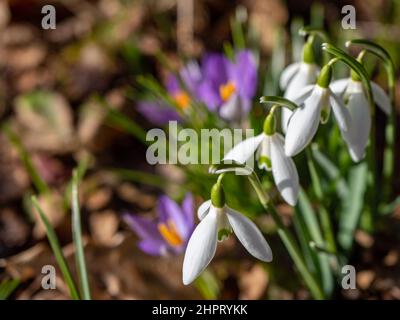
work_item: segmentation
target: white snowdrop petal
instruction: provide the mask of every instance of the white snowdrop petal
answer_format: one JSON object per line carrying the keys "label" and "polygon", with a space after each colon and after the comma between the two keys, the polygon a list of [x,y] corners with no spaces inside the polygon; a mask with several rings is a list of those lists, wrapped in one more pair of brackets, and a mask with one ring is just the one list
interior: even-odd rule
{"label": "white snowdrop petal", "polygon": [[371,84],[373,95],[374,101],[381,109],[388,116],[391,112],[391,104],[389,96],[386,93],[382,88],[372,81]]}
{"label": "white snowdrop petal", "polygon": [[262,141],[264,137],[264,136],[263,132],[262,134],[250,138],[243,141],[239,143],[230,150],[226,155],[223,160],[232,160],[242,164],[246,162],[248,159],[254,155],[256,150]]}
{"label": "white snowdrop petal", "polygon": [[311,95],[306,100],[302,106],[295,110],[289,122],[289,123],[285,139],[285,154],[288,156],[294,156],[303,150],[311,141],[317,131],[320,119],[320,102],[323,94],[327,94],[316,86]]}
{"label": "white snowdrop petal", "polygon": [[358,162],[364,158],[367,145],[369,137],[371,125],[371,116],[370,111],[369,104],[364,92],[350,94],[348,99],[347,108],[349,110],[351,119],[351,125],[348,131],[342,133],[343,138],[348,146],[349,152],[353,161]]}
{"label": "white snowdrop petal", "polygon": [[271,138],[271,157],[272,171],[275,183],[282,197],[286,202],[292,206],[295,206],[297,202],[299,191],[299,179],[297,170],[293,161],[291,158],[286,156],[284,150],[284,138],[280,134],[276,133]]}
{"label": "white snowdrop petal", "polygon": [[294,103],[298,105],[299,105],[306,101],[305,100],[309,98],[316,86],[312,84],[306,86],[301,89],[295,94],[290,98]]}
{"label": "white snowdrop petal", "polygon": [[187,285],[194,281],[210,262],[215,254],[217,243],[217,214],[213,207],[211,207],[209,214],[203,219],[195,229],[189,241],[187,246],[183,263],[183,283]]}
{"label": "white snowdrop petal", "polygon": [[341,79],[333,81],[329,86],[332,92],[339,96],[342,96],[346,89],[349,83],[350,78],[343,78],[345,79]]}
{"label": "white snowdrop petal", "polygon": [[294,63],[289,65],[282,71],[280,79],[280,88],[283,90],[285,90],[287,85],[299,69],[301,63]]}
{"label": "white snowdrop petal", "polygon": [[330,93],[330,97],[329,99],[332,107],[333,113],[338,123],[339,127],[342,131],[346,131],[349,129],[351,120],[350,115],[348,110],[345,106],[340,98],[338,97],[331,91]]}
{"label": "white snowdrop petal", "polygon": [[298,97],[300,90],[301,90],[308,85],[314,85],[316,81],[319,68],[314,64],[305,63],[301,63],[298,71],[293,77],[287,86],[284,97],[290,100],[296,99]]}
{"label": "white snowdrop petal", "polygon": [[234,232],[239,240],[249,253],[260,260],[268,262],[272,261],[273,257],[271,249],[261,232],[255,224],[251,220],[240,213],[230,208],[226,208],[226,213],[228,217],[229,222]]}
{"label": "white snowdrop petal", "polygon": [[200,206],[197,211],[197,213],[199,220],[202,220],[207,214],[208,213],[211,206],[211,200],[206,200],[208,201],[203,202]]}

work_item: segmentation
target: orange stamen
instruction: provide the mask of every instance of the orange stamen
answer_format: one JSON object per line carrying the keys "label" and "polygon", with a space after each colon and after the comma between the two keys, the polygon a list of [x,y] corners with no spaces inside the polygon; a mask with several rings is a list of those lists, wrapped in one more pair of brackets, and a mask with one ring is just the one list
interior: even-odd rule
{"label": "orange stamen", "polygon": [[179,234],[172,220],[167,220],[167,224],[163,223],[158,224],[158,229],[160,233],[166,241],[166,242],[172,246],[178,246],[182,245],[184,241],[183,240]]}
{"label": "orange stamen", "polygon": [[187,108],[190,104],[190,98],[189,96],[186,92],[182,91],[181,91],[173,95],[173,98],[175,102],[176,102],[179,108],[183,110]]}
{"label": "orange stamen", "polygon": [[236,87],[234,83],[230,81],[225,84],[221,85],[219,89],[220,95],[223,101],[227,101],[236,91]]}

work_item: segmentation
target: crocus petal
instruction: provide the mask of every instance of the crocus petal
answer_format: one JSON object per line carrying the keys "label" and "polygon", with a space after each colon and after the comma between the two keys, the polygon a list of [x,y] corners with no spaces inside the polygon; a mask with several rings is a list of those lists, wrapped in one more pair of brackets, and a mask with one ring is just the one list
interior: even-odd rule
{"label": "crocus petal", "polygon": [[182,119],[177,112],[171,107],[161,102],[153,101],[152,102],[148,101],[143,101],[138,103],[137,109],[148,121],[156,125],[164,125],[171,121],[179,121]]}
{"label": "crocus petal", "polygon": [[349,129],[350,123],[351,122],[350,115],[348,110],[343,103],[341,99],[337,97],[334,93],[330,91],[330,97],[329,99],[332,107],[333,113],[338,123],[339,127],[342,131],[346,131]]}
{"label": "crocus petal", "polygon": [[332,92],[338,96],[342,96],[346,89],[349,83],[349,78],[343,78],[345,79],[341,79],[333,81],[329,86]]}
{"label": "crocus petal", "polygon": [[321,100],[323,100],[323,95],[328,94],[325,89],[316,86],[311,95],[306,100],[303,105],[296,109],[291,118],[288,127],[285,139],[285,154],[290,157],[294,156],[303,150],[311,141],[317,131],[320,119],[321,104]]}
{"label": "crocus petal", "polygon": [[349,149],[349,152],[354,162],[359,162],[364,157],[366,148],[368,141],[371,125],[371,117],[369,105],[368,101],[362,89],[362,85],[363,84],[359,83],[360,87],[360,91],[349,94],[347,105],[347,109],[349,110],[351,119],[351,125],[348,131],[342,133],[344,139]]}
{"label": "crocus petal", "polygon": [[230,208],[226,208],[226,213],[228,217],[229,222],[234,232],[239,240],[249,253],[255,257],[263,261],[268,262],[272,261],[273,255],[270,247],[260,231],[254,223],[250,219]]}
{"label": "crocus petal", "polygon": [[217,216],[215,210],[210,210],[209,214],[201,221],[194,231],[189,241],[187,246],[183,263],[183,283],[187,285],[194,281],[199,274],[205,269],[215,255],[217,243]]}
{"label": "crocus petal", "polygon": [[159,199],[157,206],[157,211],[160,217],[161,222],[167,223],[170,219],[174,223],[181,236],[186,237],[187,230],[185,217],[181,209],[178,204],[167,196],[163,195]]}
{"label": "crocus petal", "polygon": [[163,241],[155,239],[149,239],[151,238],[140,241],[137,246],[144,252],[150,255],[156,256],[165,255],[167,254],[168,250],[167,245]]}
{"label": "crocus petal", "polygon": [[260,144],[264,137],[264,134],[261,134],[256,136],[245,140],[239,143],[235,146],[228,152],[224,158],[224,160],[232,160],[242,164],[244,163],[253,155]]}
{"label": "crocus petal", "polygon": [[149,238],[159,240],[163,242],[162,238],[157,228],[157,223],[154,221],[147,218],[142,217],[138,215],[129,213],[124,213],[122,217],[125,222],[127,223],[130,228],[134,230],[137,235],[142,239],[146,239]]}
{"label": "crocus petal", "polygon": [[384,90],[374,82],[371,82],[371,84],[373,95],[374,101],[381,109],[388,116],[391,112],[391,104],[390,99]]}
{"label": "crocus petal", "polygon": [[299,61],[298,63],[294,63],[287,66],[282,72],[280,78],[280,88],[283,90],[285,90],[288,84],[295,74],[296,74],[300,67],[301,63]]}
{"label": "crocus petal", "polygon": [[194,201],[193,197],[191,193],[187,193],[182,203],[182,212],[184,216],[185,224],[185,230],[186,228],[185,236],[192,232],[194,224]]}
{"label": "crocus petal", "polygon": [[207,214],[208,213],[211,206],[211,200],[206,200],[208,201],[203,202],[198,209],[197,213],[199,220],[202,220]]}
{"label": "crocus petal", "polygon": [[235,58],[235,62],[233,68],[233,73],[229,74],[231,78],[236,84],[239,91],[239,96],[243,98],[251,99],[254,97],[257,86],[257,64],[255,58],[253,54],[250,50],[241,50],[236,54]]}
{"label": "crocus petal", "polygon": [[299,189],[299,179],[297,170],[293,161],[291,158],[286,156],[284,152],[284,137],[277,133],[271,136],[271,156],[272,172],[274,179],[276,185],[281,195],[286,202],[294,207],[298,199]]}
{"label": "crocus petal", "polygon": [[220,115],[223,119],[231,121],[238,120],[240,120],[242,113],[241,99],[238,94],[234,94],[230,99],[223,104],[222,105],[220,109]]}

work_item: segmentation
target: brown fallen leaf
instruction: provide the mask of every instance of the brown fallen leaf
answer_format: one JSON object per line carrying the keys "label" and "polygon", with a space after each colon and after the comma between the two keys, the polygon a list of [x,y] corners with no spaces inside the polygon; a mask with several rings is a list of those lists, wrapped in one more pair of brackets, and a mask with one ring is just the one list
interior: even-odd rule
{"label": "brown fallen leaf", "polygon": [[372,270],[362,270],[364,271],[359,271],[357,274],[357,285],[360,289],[364,290],[368,289],[371,285],[376,276],[375,272]]}

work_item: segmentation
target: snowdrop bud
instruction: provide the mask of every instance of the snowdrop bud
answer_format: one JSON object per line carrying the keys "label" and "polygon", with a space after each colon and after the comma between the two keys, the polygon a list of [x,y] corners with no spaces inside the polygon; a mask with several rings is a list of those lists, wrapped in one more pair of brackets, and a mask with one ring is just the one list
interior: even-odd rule
{"label": "snowdrop bud", "polygon": [[308,63],[315,63],[315,59],[314,55],[313,46],[311,42],[306,42],[303,47],[303,62]]}
{"label": "snowdrop bud", "polygon": [[225,205],[225,196],[223,188],[221,183],[218,181],[219,182],[215,183],[211,190],[211,202],[214,207],[219,208],[223,208]]}
{"label": "snowdrop bud", "polygon": [[263,130],[266,135],[269,136],[273,135],[276,131],[276,121],[274,112],[272,110],[265,119],[263,127]]}
{"label": "snowdrop bud", "polygon": [[323,88],[328,88],[332,78],[332,69],[331,65],[328,64],[324,66],[321,71],[317,81],[318,86],[322,87]]}

